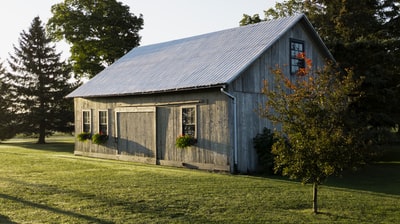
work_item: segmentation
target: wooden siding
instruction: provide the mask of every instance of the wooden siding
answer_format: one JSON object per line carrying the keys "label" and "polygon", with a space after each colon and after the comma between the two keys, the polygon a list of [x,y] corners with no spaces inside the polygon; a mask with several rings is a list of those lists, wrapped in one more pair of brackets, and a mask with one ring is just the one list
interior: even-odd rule
{"label": "wooden siding", "polygon": [[[230,110],[230,99],[221,93],[219,89],[212,90],[175,93],[126,97],[98,98],[85,99],[81,98],[75,98],[75,129],[76,133],[82,132],[82,110],[90,110],[92,114],[92,130],[93,134],[98,132],[98,110],[107,110],[109,115],[109,125],[108,129],[110,136],[106,145],[96,145],[90,142],[76,142],[75,154],[81,155],[105,158],[120,159],[152,163],[223,170],[230,171],[232,143],[231,135],[232,129],[228,114]],[[197,113],[197,135],[198,143],[194,146],[184,149],[176,148],[175,143],[176,139],[181,133],[181,106],[195,106]],[[151,112],[148,108],[154,108]]]}
{"label": "wooden siding", "polygon": [[[97,116],[99,110],[108,110],[110,137],[106,145],[95,145],[90,142],[76,142],[75,154],[81,155],[137,161],[165,165],[182,166],[233,171],[234,137],[233,105],[232,100],[217,88],[192,91],[184,91],[172,93],[140,95],[127,97],[89,98],[75,98],[75,115],[76,133],[82,132],[82,110],[90,110],[92,115],[92,133],[98,132]],[[265,103],[265,96],[260,93],[265,79],[273,88],[273,79],[270,69],[278,65],[282,68],[285,74],[289,74],[290,39],[292,38],[304,41],[306,56],[312,59],[315,68],[321,67],[325,62],[324,56],[329,55],[323,47],[314,45],[315,41],[313,35],[309,35],[310,29],[302,23],[299,23],[288,31],[239,75],[233,82],[228,85],[226,90],[236,97],[237,121],[238,159],[237,170],[242,173],[252,172],[258,169],[257,155],[254,149],[252,141],[256,134],[261,132],[264,127],[274,128],[271,122],[259,116],[257,109]],[[181,134],[181,106],[192,106],[196,108],[197,124],[196,128],[198,143],[194,146],[184,149],[175,148],[176,137]],[[124,136],[118,136],[118,132],[122,130],[120,126],[116,126],[116,111],[136,110],[136,114],[126,114],[119,118],[136,125],[137,126],[127,125]],[[128,145],[129,141],[123,143],[121,138],[134,139],[135,144]],[[125,154],[117,147],[125,143]],[[153,112],[140,111],[150,107],[154,108]],[[138,135],[128,136],[130,132]],[[293,80],[296,76],[288,76]]]}
{"label": "wooden siding", "polygon": [[[305,41],[305,48],[306,56],[312,59],[314,68],[322,67],[325,61],[323,49],[314,45],[314,41],[308,33],[303,23],[299,23],[291,29],[245,70],[239,78],[234,81],[230,87],[237,99],[238,115],[238,150],[238,170],[242,172],[249,172],[257,170],[258,158],[253,145],[252,140],[257,133],[261,133],[263,128],[267,127],[271,129],[275,128],[271,122],[266,119],[259,116],[258,109],[260,106],[264,105],[266,98],[261,92],[265,79],[270,84],[269,87],[273,88],[273,76],[270,70],[276,66],[281,67],[285,74],[289,74],[290,37]],[[294,76],[288,76],[293,81],[296,77]]]}

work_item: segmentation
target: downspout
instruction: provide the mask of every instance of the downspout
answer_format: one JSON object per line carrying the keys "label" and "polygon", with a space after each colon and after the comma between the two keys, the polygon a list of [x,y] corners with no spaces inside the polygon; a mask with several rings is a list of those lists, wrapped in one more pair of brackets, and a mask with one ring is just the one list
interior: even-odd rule
{"label": "downspout", "polygon": [[237,108],[236,103],[237,105],[237,100],[235,96],[229,93],[224,90],[225,87],[222,87],[221,90],[222,93],[226,95],[233,100],[233,110],[234,116],[233,114],[234,124],[234,171],[232,172],[237,173],[238,165],[238,146],[237,127]]}

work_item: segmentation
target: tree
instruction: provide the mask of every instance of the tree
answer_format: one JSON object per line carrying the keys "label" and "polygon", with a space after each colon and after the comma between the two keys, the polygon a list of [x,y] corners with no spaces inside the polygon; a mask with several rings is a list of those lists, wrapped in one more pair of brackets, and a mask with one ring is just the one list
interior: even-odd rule
{"label": "tree", "polygon": [[276,3],[275,8],[271,8],[265,11],[265,20],[273,19],[298,13],[305,13],[334,56],[336,61],[343,67],[352,67],[355,78],[365,77],[361,87],[365,95],[353,106],[364,125],[370,128],[371,139],[375,139],[377,143],[382,142],[388,130],[400,125],[400,98],[396,96],[400,95],[400,35],[399,31],[400,5],[399,0],[367,0],[363,1],[323,0],[288,0],[281,3]]}
{"label": "tree", "polygon": [[1,119],[0,128],[0,140],[3,140],[11,138],[15,135],[15,130],[12,124],[13,118],[12,120],[13,112],[10,103],[10,94],[8,85],[5,81],[6,77],[6,71],[1,62],[0,64],[0,121]]}
{"label": "tree", "polygon": [[265,106],[261,110],[261,115],[269,119],[282,128],[276,132],[277,141],[273,146],[272,152],[275,156],[275,165],[274,170],[293,179],[298,179],[304,184],[313,183],[313,212],[318,213],[317,194],[318,187],[328,176],[340,174],[342,171],[360,166],[368,161],[369,154],[366,145],[365,127],[358,125],[356,116],[351,110],[351,105],[359,99],[361,94],[358,90],[361,80],[354,81],[353,73],[350,69],[342,72],[335,66],[331,64],[315,72],[311,70],[311,61],[306,58],[307,68],[299,73],[295,81],[291,81],[278,66],[273,70],[274,78],[273,88],[268,88],[268,83],[264,84],[263,92],[267,99]]}
{"label": "tree", "polygon": [[18,128],[18,132],[30,134],[38,134],[38,143],[45,144],[45,136],[49,134],[53,131],[71,131],[73,118],[72,101],[64,98],[72,89],[74,85],[71,81],[71,71],[70,66],[60,60],[60,53],[55,53],[55,46],[50,38],[46,36],[45,30],[39,17],[35,17],[28,32],[22,31],[19,41],[19,48],[14,46],[15,55],[10,55],[9,65],[12,71],[6,75],[8,76],[6,81],[9,86],[9,91],[12,96],[11,100],[12,106],[17,113],[16,124]]}
{"label": "tree", "polygon": [[64,0],[64,2],[53,5],[51,10],[53,15],[48,22],[47,27],[50,34],[58,40],[64,39],[72,45],[70,50],[71,54],[71,60],[74,72],[79,75],[93,77],[109,65],[121,57],[133,48],[139,46],[140,40],[141,39],[138,33],[142,28],[143,24],[142,14],[138,17],[129,12],[129,7],[115,0],[98,0],[94,1],[80,0]]}

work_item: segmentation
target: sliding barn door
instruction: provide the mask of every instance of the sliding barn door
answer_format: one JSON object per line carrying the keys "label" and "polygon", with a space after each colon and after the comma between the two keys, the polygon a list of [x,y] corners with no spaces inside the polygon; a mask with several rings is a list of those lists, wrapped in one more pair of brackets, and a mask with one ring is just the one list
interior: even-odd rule
{"label": "sliding barn door", "polygon": [[149,107],[137,107],[133,108],[121,108],[116,111],[116,128],[118,148],[118,153],[121,154],[138,156],[145,157],[156,157],[156,131],[155,124],[156,126],[155,115],[155,108]]}

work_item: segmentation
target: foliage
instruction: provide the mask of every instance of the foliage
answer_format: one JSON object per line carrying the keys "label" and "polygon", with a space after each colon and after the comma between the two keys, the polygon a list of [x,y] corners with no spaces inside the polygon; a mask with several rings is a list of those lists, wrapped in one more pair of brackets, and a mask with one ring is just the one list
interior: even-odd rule
{"label": "foliage", "polygon": [[73,108],[72,100],[63,98],[74,88],[74,83],[70,83],[71,75],[71,69],[66,63],[61,61],[60,54],[55,52],[55,45],[52,45],[52,40],[47,37],[41,21],[39,17],[35,17],[28,32],[22,31],[19,43],[19,48],[14,46],[15,54],[10,56],[9,65],[12,71],[6,75],[5,81],[9,87],[9,99],[14,112],[16,110],[15,119],[15,127],[17,127],[17,132],[29,134],[39,134],[38,143],[45,144],[45,136],[50,134],[54,131],[71,132],[73,128],[72,124],[73,120]]}
{"label": "foliage", "polygon": [[183,149],[193,145],[197,143],[197,139],[190,135],[180,135],[176,140],[176,146],[177,148],[181,148]]}
{"label": "foliage", "polygon": [[64,39],[72,45],[70,50],[71,54],[71,60],[74,72],[79,75],[93,77],[109,65],[121,57],[133,48],[138,46],[141,38],[138,33],[142,28],[143,24],[142,14],[138,17],[129,12],[129,7],[115,0],[100,0],[96,1],[78,0],[64,0],[63,2],[53,5],[51,11],[53,15],[49,20],[47,27],[52,36],[59,40]]}
{"label": "foliage", "polygon": [[0,140],[3,140],[8,139],[14,137],[15,133],[15,129],[12,124],[13,111],[11,110],[10,101],[10,93],[8,84],[5,81],[6,75],[6,71],[4,68],[2,63],[0,63],[0,121],[1,119],[0,128]]}
{"label": "foliage", "polygon": [[38,145],[30,140],[12,140],[0,145],[1,159],[0,212],[0,223],[218,223],[318,223],[322,224],[343,223],[400,223],[400,181],[399,163],[395,164],[380,163],[355,174],[347,174],[342,178],[329,178],[328,184],[321,189],[322,196],[326,202],[321,215],[311,215],[308,208],[309,198],[309,188],[281,178],[267,178],[242,175],[224,175],[201,171],[120,161],[78,157],[73,157],[73,137],[68,141],[58,142],[51,137],[46,145]]}
{"label": "foliage", "polygon": [[104,144],[108,141],[108,135],[103,134],[99,133],[97,133],[93,135],[92,138],[92,142],[99,145]]}
{"label": "foliage", "polygon": [[[400,95],[400,53],[400,2],[396,0],[376,0],[354,1],[330,0],[286,0],[275,4],[275,7],[265,10],[265,18],[260,20],[268,20],[300,13],[305,13],[334,56],[336,61],[343,67],[353,68],[354,78],[364,77],[364,81],[360,88],[365,93],[358,103],[352,106],[364,126],[370,128],[370,137],[377,143],[382,143],[386,138],[387,131],[400,125],[400,98],[396,96]],[[244,15],[240,25],[252,24],[255,20],[246,20],[250,15]]]}
{"label": "foliage", "polygon": [[317,188],[328,176],[337,175],[347,169],[353,169],[366,163],[369,155],[366,150],[365,129],[354,120],[355,116],[350,110],[352,105],[362,96],[358,89],[361,84],[361,80],[354,81],[353,73],[350,69],[345,71],[342,75],[340,69],[329,63],[322,69],[315,71],[311,70],[311,61],[306,59],[308,71],[307,76],[298,76],[292,81],[283,74],[282,70],[278,67],[272,71],[275,77],[272,89],[268,88],[268,83],[265,83],[263,92],[267,98],[266,106],[262,110],[262,115],[282,126],[282,131],[277,133],[279,139],[273,146],[272,152],[275,156],[275,170],[293,179],[298,179],[305,184],[310,183],[314,184],[314,211],[317,212]]}
{"label": "foliage", "polygon": [[78,141],[84,142],[88,140],[92,139],[92,137],[90,133],[86,132],[81,132],[83,133],[79,133],[77,136]]}
{"label": "foliage", "polygon": [[258,23],[262,21],[259,16],[259,14],[255,14],[252,16],[245,14],[243,14],[243,18],[242,19],[239,23],[240,23],[240,27],[241,26],[252,24]]}
{"label": "foliage", "polygon": [[258,133],[253,139],[254,149],[255,147],[258,156],[259,162],[262,167],[262,169],[268,173],[268,174],[272,174],[273,173],[274,161],[274,157],[272,153],[271,154],[272,146],[275,141],[274,135],[270,129],[266,128],[264,128],[262,133]]}

